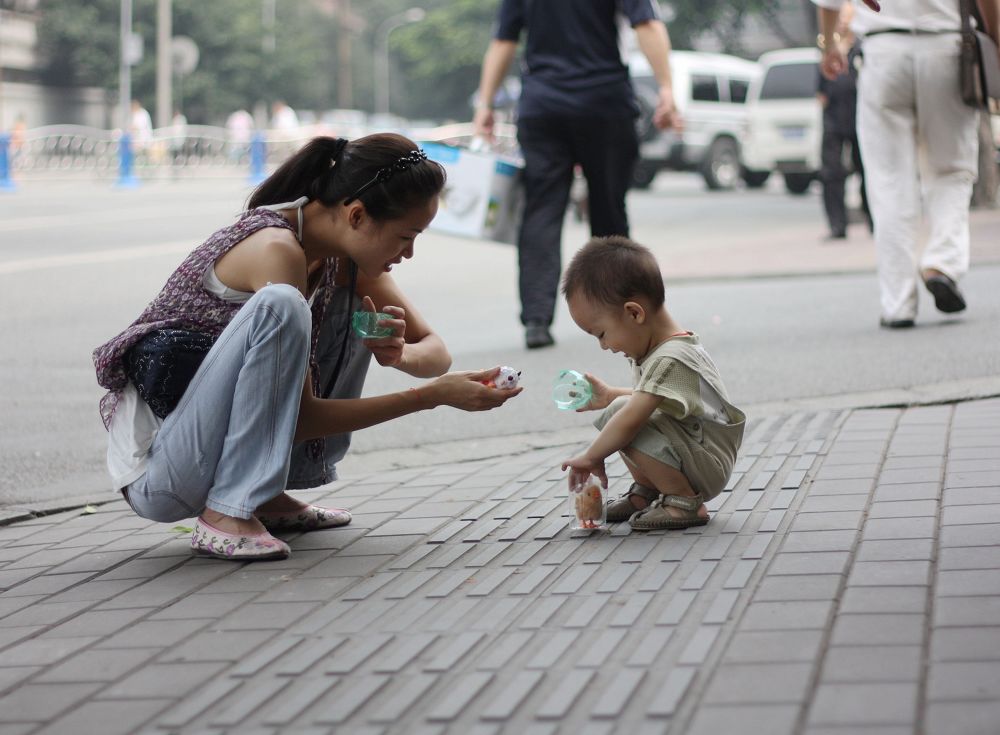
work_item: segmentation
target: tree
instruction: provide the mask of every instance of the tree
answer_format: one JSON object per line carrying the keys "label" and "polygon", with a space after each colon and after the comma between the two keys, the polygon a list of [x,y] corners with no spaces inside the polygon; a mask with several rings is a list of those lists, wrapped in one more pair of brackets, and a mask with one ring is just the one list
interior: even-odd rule
{"label": "tree", "polygon": [[[276,27],[276,52],[269,55],[262,46],[263,30],[259,4],[242,0],[173,0],[173,33],[191,37],[199,47],[200,58],[197,70],[183,81],[183,99],[186,115],[192,123],[222,122],[229,112],[240,107],[251,109],[255,103],[281,98],[294,107],[323,110],[333,105],[335,75],[326,72],[331,68],[334,24],[311,3],[279,2]],[[47,0],[38,26],[39,46],[45,60],[43,78],[49,84],[98,86],[114,91],[118,86],[119,32],[119,0]],[[133,96],[149,107],[155,102],[155,78],[156,0],[134,0],[133,30],[144,38],[145,56],[132,70]]]}

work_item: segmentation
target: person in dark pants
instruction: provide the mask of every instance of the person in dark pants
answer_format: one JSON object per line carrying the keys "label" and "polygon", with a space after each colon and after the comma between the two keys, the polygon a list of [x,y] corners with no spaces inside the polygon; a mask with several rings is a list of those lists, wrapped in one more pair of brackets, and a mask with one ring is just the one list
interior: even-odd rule
{"label": "person in dark pants", "polygon": [[[858,141],[856,125],[857,90],[857,67],[860,60],[860,45],[852,43],[853,39],[848,28],[852,6],[846,4],[841,14],[837,42],[843,45],[847,54],[848,63],[845,71],[832,81],[818,72],[818,97],[823,109],[823,127],[820,177],[823,184],[823,203],[830,230],[827,240],[845,239],[847,235],[848,214],[845,202],[845,181],[853,169],[861,179],[861,207],[871,231],[872,222],[868,207],[863,168]],[[851,170],[844,165],[845,148],[849,149]]]}
{"label": "person in dark pants", "polygon": [[521,32],[527,30],[516,133],[525,161],[524,176],[526,203],[518,240],[521,313],[527,348],[553,345],[550,327],[554,314],[561,269],[561,233],[575,166],[580,165],[587,182],[592,236],[629,235],[625,197],[638,155],[638,141],[634,123],[639,111],[618,43],[617,14],[623,13],[636,32],[639,45],[654,72],[660,88],[654,122],[662,129],[679,123],[674,104],[669,65],[669,36],[652,0],[502,0],[493,40],[484,58],[474,124],[478,135],[492,141],[494,122],[492,102],[514,58]]}

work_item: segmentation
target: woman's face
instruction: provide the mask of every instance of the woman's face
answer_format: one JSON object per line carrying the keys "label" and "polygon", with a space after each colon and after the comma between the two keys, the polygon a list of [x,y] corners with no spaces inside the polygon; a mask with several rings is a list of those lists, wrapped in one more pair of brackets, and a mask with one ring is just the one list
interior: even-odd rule
{"label": "woman's face", "polygon": [[438,197],[433,197],[426,203],[413,207],[400,218],[377,223],[366,215],[357,229],[361,241],[351,256],[365,276],[374,278],[383,273],[391,271],[393,266],[399,263],[405,258],[411,258],[414,253],[414,242],[417,236],[427,228],[438,211]]}

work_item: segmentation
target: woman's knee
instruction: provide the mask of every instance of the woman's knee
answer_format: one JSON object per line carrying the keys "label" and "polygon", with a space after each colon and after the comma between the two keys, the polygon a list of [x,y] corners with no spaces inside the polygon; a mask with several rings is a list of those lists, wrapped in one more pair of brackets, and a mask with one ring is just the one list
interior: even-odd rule
{"label": "woman's knee", "polygon": [[257,292],[253,298],[258,308],[264,308],[277,319],[283,330],[289,330],[297,334],[304,336],[307,342],[311,334],[311,327],[312,317],[308,302],[297,288],[288,284],[269,284]]}

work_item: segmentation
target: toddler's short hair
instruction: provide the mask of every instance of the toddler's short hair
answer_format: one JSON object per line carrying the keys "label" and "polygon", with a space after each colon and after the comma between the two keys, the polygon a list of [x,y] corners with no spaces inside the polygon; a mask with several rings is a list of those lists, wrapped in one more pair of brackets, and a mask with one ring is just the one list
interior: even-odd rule
{"label": "toddler's short hair", "polygon": [[657,261],[649,249],[625,237],[619,236],[591,238],[575,255],[564,273],[562,288],[563,295],[568,298],[579,291],[594,302],[617,307],[637,297],[646,297],[653,308],[658,308],[664,304],[664,283]]}

